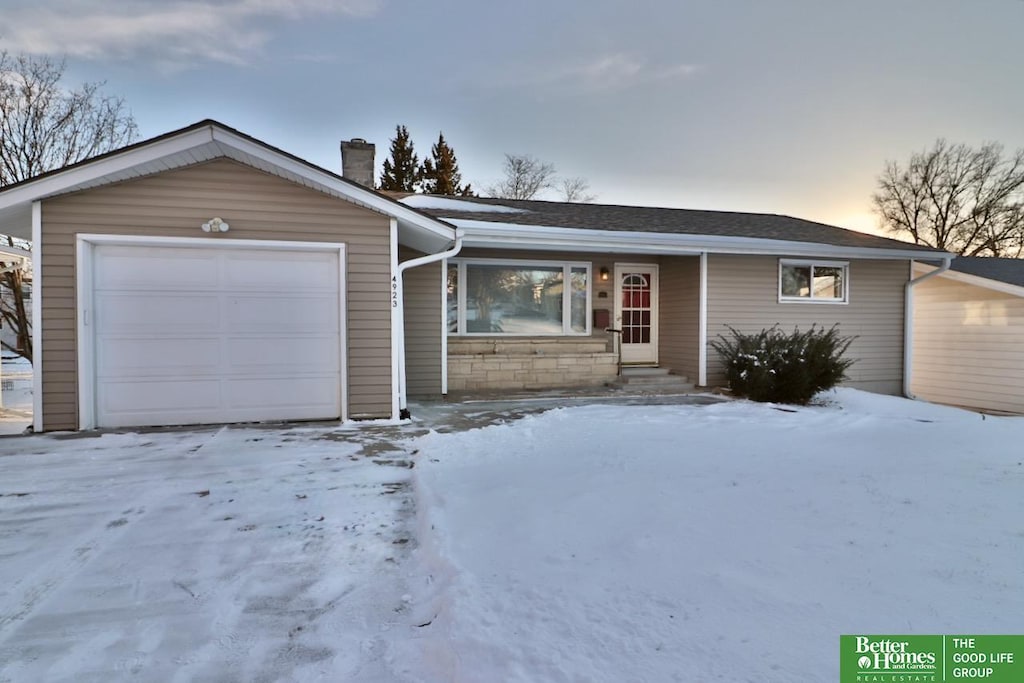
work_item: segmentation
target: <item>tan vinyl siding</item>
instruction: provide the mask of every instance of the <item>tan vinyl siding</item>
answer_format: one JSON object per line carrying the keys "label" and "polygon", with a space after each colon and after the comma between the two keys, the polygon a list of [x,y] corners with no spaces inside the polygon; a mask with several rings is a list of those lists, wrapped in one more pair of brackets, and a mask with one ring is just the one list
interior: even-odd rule
{"label": "tan vinyl siding", "polygon": [[700,257],[663,257],[660,262],[659,351],[659,364],[680,375],[686,376],[695,383],[698,379],[699,345],[699,303]]}
{"label": "tan vinyl siding", "polygon": [[[849,269],[849,302],[845,304],[778,303],[778,258],[766,256],[714,255],[708,256],[708,340],[713,342],[720,334],[729,335],[727,325],[749,334],[778,323],[783,330],[806,329],[815,323],[828,327],[838,322],[841,334],[857,336],[848,353],[858,361],[850,368],[848,385],[880,393],[899,394],[902,389],[904,286],[909,277],[909,263],[904,261],[852,260]],[[709,385],[722,385],[725,380],[717,353],[709,348],[708,355]]]}
{"label": "tan vinyl siding", "polygon": [[1024,414],[1024,298],[944,278],[939,276],[915,286],[912,391],[922,398],[937,402],[985,410]]}
{"label": "tan vinyl siding", "polygon": [[[404,275],[406,367],[407,396],[417,398],[438,398],[441,393],[441,310],[441,261],[406,270]],[[404,261],[424,255],[411,249],[401,248],[399,254],[400,261]]]}
{"label": "tan vinyl siding", "polygon": [[349,416],[356,417],[386,417],[391,415],[391,330],[389,302],[390,259],[388,217],[228,160],[219,160],[44,201],[42,206],[43,236],[42,242],[43,424],[45,430],[78,428],[76,340],[75,237],[78,233],[182,237],[218,239],[201,231],[200,225],[218,215],[231,225],[227,239],[339,242],[347,244],[347,316]]}

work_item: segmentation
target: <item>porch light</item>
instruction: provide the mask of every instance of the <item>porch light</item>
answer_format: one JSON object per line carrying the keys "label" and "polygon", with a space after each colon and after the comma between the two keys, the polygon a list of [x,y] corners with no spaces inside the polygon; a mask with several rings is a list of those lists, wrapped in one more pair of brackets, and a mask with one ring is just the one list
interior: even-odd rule
{"label": "porch light", "polygon": [[203,223],[201,227],[203,231],[208,233],[227,232],[229,229],[229,224],[221,219],[220,217],[213,217],[210,221]]}
{"label": "porch light", "polygon": [[599,271],[600,281],[607,281],[610,275],[608,267],[602,266]]}

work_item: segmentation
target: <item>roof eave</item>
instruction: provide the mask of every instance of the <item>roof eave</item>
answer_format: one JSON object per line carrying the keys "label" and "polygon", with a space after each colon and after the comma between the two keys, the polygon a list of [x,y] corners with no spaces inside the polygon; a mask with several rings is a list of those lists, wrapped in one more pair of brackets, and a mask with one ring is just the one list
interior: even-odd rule
{"label": "roof eave", "polygon": [[447,219],[464,231],[464,247],[517,248],[529,248],[559,251],[584,251],[653,254],[695,255],[702,253],[747,254],[907,260],[941,260],[952,255],[941,251],[929,252],[919,250],[871,247],[852,247],[821,243],[745,237],[630,231],[617,231],[540,226],[504,224],[462,219]]}
{"label": "roof eave", "polygon": [[209,122],[139,144],[23,183],[0,192],[0,231],[28,239],[30,235],[31,203],[60,195],[182,167],[221,157],[229,158],[397,219],[399,223],[400,240],[418,248],[442,249],[455,239],[455,229],[440,219],[434,218],[263,143],[214,122]]}
{"label": "roof eave", "polygon": [[[1001,281],[950,269],[940,273],[939,277],[961,283],[1020,297],[1024,297],[1024,287]],[[919,272],[931,272],[935,268],[927,264],[915,264],[915,269]]]}

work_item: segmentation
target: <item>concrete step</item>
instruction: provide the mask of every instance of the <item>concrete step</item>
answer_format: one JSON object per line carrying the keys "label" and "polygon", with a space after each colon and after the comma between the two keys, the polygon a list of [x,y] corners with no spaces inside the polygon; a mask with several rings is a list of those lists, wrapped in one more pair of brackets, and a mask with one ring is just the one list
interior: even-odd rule
{"label": "concrete step", "polygon": [[666,376],[670,374],[669,368],[655,367],[624,366],[622,369],[622,376],[631,378],[636,377]]}
{"label": "concrete step", "polygon": [[694,390],[695,385],[684,376],[671,374],[668,368],[653,368],[623,367],[621,376],[616,380],[615,385],[621,388],[633,391],[662,393],[669,392],[677,392],[681,393]]}
{"label": "concrete step", "polygon": [[659,375],[655,376],[643,376],[639,377],[633,376],[622,376],[620,379],[623,384],[633,386],[650,385],[648,386],[664,385],[668,385],[688,382],[688,378],[683,376],[675,375]]}

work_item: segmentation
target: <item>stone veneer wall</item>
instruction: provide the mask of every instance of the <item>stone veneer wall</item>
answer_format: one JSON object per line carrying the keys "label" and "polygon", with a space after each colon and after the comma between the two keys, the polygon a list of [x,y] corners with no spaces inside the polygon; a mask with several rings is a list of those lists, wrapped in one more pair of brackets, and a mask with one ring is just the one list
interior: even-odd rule
{"label": "stone veneer wall", "polygon": [[590,337],[515,338],[511,337],[448,337],[448,392],[467,392],[512,389],[544,389],[601,385],[614,380],[617,375],[617,355],[609,351],[610,345],[605,335]]}

